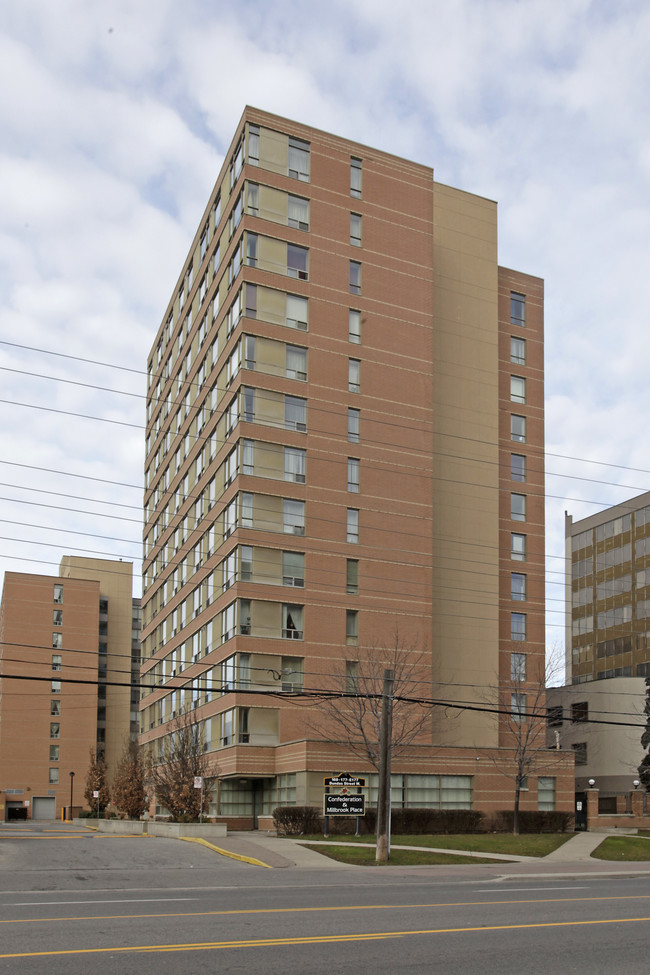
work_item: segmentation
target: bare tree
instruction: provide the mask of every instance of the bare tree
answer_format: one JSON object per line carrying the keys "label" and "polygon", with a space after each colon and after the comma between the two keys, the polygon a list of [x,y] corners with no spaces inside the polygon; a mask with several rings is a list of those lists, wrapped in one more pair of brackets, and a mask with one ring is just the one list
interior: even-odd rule
{"label": "bare tree", "polygon": [[119,811],[125,813],[128,817],[137,819],[143,814],[148,804],[148,798],[145,786],[146,769],[141,751],[136,743],[127,738],[125,742],[123,752],[117,766],[113,784],[113,802]]}
{"label": "bare tree", "polygon": [[[111,801],[111,796],[106,782],[107,766],[102,752],[91,746],[89,752],[89,766],[86,777],[84,796],[90,809],[95,813],[104,811]],[[98,797],[94,797],[94,792],[98,792]]]}
{"label": "bare tree", "polygon": [[156,761],[150,760],[148,778],[155,792],[157,801],[168,809],[174,821],[197,821],[201,813],[201,790],[194,787],[194,779],[199,776],[204,780],[203,799],[204,806],[210,802],[211,791],[205,780],[209,772],[209,761],[204,749],[203,725],[190,713],[176,718],[170,736],[164,740],[164,752]]}
{"label": "bare tree", "polygon": [[422,688],[426,686],[428,692],[430,685],[421,683],[430,679],[424,660],[425,654],[416,646],[403,646],[397,630],[390,645],[376,645],[360,650],[357,661],[348,661],[345,674],[330,680],[331,693],[323,697],[312,723],[319,737],[332,743],[342,744],[359,758],[368,762],[378,771],[380,767],[380,748],[384,679],[386,670],[392,671],[392,730],[390,744],[392,756],[396,756],[420,737],[431,719],[431,708],[413,702],[423,697]]}
{"label": "bare tree", "polygon": [[567,753],[548,748],[546,737],[547,718],[546,687],[553,678],[549,668],[532,673],[527,672],[528,655],[523,652],[511,654],[511,665],[510,679],[500,683],[499,702],[500,719],[502,723],[504,747],[497,749],[492,758],[496,768],[505,776],[514,781],[513,832],[516,836],[520,830],[520,798],[529,774],[534,773],[538,775],[565,766]]}
{"label": "bare tree", "polygon": [[[641,737],[641,744],[644,749],[650,749],[650,678],[646,678],[645,682],[646,688],[646,693],[644,707],[644,713],[646,720],[645,728]],[[638,770],[640,781],[646,792],[650,792],[650,751],[648,751],[638,766]]]}

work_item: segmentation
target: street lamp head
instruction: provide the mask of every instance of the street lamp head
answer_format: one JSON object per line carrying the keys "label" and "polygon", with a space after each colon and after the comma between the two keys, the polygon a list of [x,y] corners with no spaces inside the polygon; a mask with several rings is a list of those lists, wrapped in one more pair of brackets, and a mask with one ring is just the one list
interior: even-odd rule
{"label": "street lamp head", "polygon": [[634,789],[636,790],[640,784],[640,782],[638,779],[634,779],[633,782]]}
{"label": "street lamp head", "polygon": [[592,788],[595,786],[595,779],[591,778],[588,781],[589,787]]}

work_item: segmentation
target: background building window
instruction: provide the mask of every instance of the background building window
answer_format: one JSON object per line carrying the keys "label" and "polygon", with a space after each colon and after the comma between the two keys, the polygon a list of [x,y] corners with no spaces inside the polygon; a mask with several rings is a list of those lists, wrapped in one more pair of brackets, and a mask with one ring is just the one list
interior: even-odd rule
{"label": "background building window", "polygon": [[511,653],[510,658],[511,663],[510,668],[510,677],[511,681],[515,681],[522,682],[526,680],[526,655],[522,653]]}
{"label": "background building window", "polygon": [[526,521],[526,496],[521,494],[511,493],[511,519],[514,520],[524,522]]}
{"label": "background building window", "polygon": [[58,784],[59,780],[59,771],[58,767],[53,767],[49,769],[49,784]]}
{"label": "background building window", "polygon": [[526,340],[512,336],[510,340],[510,362],[517,364],[526,364]]}
{"label": "background building window", "polygon": [[360,462],[358,458],[348,458],[347,465],[347,489],[349,492],[358,493],[359,491],[360,479]]}
{"label": "background building window", "polygon": [[517,723],[523,723],[526,719],[526,695],[521,693],[511,693],[511,713],[513,720]]}
{"label": "background building window", "polygon": [[511,640],[516,641],[522,641],[526,639],[526,614],[523,613],[511,612]]}
{"label": "background building window", "polygon": [[291,195],[289,195],[288,202],[288,225],[294,228],[304,230],[309,230],[309,200]]}
{"label": "background building window", "polygon": [[349,341],[356,344],[360,344],[361,340],[361,313],[359,310],[349,309]]}
{"label": "background building window", "polygon": [[360,410],[349,407],[348,410],[348,441],[354,443],[358,443],[360,439]]}
{"label": "background building window", "polygon": [[53,599],[54,603],[59,603],[59,604],[63,602],[63,584],[54,584],[54,588]]}
{"label": "background building window", "polygon": [[525,574],[513,572],[511,575],[511,599],[514,600],[522,601],[526,600],[526,584],[527,578]]}
{"label": "background building window", "polygon": [[358,560],[347,559],[346,564],[346,592],[349,594],[358,594],[358,574],[359,564]]}
{"label": "background building window", "polygon": [[574,752],[575,758],[575,765],[586,765],[588,761],[588,746],[586,742],[582,742],[578,743],[575,743],[571,746]]}
{"label": "background building window", "polygon": [[361,262],[351,260],[349,270],[349,285],[350,293],[359,295],[361,292]]}
{"label": "background building window", "polygon": [[351,156],[350,169],[350,196],[354,198],[361,198],[362,194],[362,160]]}
{"label": "background building window", "polygon": [[291,243],[287,244],[287,274],[292,277],[302,280],[308,280],[308,249]]}
{"label": "background building window", "polygon": [[515,324],[524,327],[526,324],[526,299],[525,295],[511,291],[510,298],[510,318],[511,324]]}
{"label": "background building window", "polygon": [[511,440],[522,443],[526,443],[526,417],[512,414],[510,419],[511,431]]}
{"label": "background building window", "polygon": [[346,645],[358,645],[358,610],[346,610]]}
{"label": "background building window", "polygon": [[510,376],[510,398],[512,402],[516,402],[522,404],[526,404],[526,382],[525,378],[517,376]]}
{"label": "background building window", "polygon": [[358,693],[358,672],[359,668],[358,661],[354,660],[346,660],[345,694],[354,694]]}
{"label": "background building window", "polygon": [[360,391],[360,370],[361,362],[357,359],[349,359],[349,365],[348,388],[350,392],[359,393]]}
{"label": "background building window", "polygon": [[355,544],[359,542],[359,509],[347,508],[347,542]]}
{"label": "background building window", "polygon": [[283,585],[297,587],[304,587],[305,563],[305,558],[304,553],[288,552],[282,552],[282,563]]}
{"label": "background building window", "polygon": [[523,455],[515,454],[511,454],[511,480],[525,482],[526,480],[526,457]]}
{"label": "background building window", "polygon": [[571,705],[571,721],[575,723],[580,722],[586,722],[589,720],[588,711],[588,702],[578,702]]}
{"label": "background building window", "polygon": [[538,810],[543,811],[554,811],[556,807],[556,781],[555,777],[541,776],[538,779]]}
{"label": "background building window", "polygon": [[305,502],[292,499],[283,499],[283,532],[289,534],[304,535],[305,531]]}
{"label": "background building window", "polygon": [[310,178],[310,146],[308,142],[294,137],[289,137],[289,156],[288,175],[299,180],[308,182]]}
{"label": "background building window", "polygon": [[518,533],[511,533],[511,559],[515,560],[524,561],[526,560],[526,535]]}
{"label": "background building window", "polygon": [[350,213],[350,244],[357,246],[361,246],[361,236],[362,220],[361,215],[354,213]]}

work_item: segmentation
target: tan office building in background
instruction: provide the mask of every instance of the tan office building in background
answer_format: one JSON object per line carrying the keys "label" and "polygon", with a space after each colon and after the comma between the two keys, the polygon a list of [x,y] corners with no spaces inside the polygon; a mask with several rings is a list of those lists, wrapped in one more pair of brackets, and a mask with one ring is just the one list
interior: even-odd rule
{"label": "tan office building in background", "polygon": [[[525,719],[525,690],[544,680],[543,282],[497,265],[497,204],[434,181],[432,169],[248,107],[241,119],[154,341],[149,359],[145,495],[141,741],[159,761],[171,752],[173,730],[191,713],[199,723],[215,781],[210,812],[244,824],[265,822],[277,803],[321,804],[324,778],[344,769],[367,776],[370,803],[376,798],[376,771],[350,751],[331,712],[319,728],[319,693],[343,687],[353,694],[367,662],[389,660],[391,647],[425,662],[419,688],[426,719],[415,742],[393,761],[393,804],[497,810],[512,806],[513,783],[497,768],[508,760],[508,721],[497,712],[517,706]],[[530,775],[524,808],[572,808],[572,757],[554,771]],[[508,692],[515,673],[519,697]]]}

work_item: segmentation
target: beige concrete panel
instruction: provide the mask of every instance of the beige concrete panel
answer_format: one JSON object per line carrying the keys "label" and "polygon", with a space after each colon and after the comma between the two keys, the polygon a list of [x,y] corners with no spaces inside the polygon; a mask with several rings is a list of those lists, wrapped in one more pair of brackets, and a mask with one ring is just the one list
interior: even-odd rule
{"label": "beige concrete panel", "polygon": [[275,603],[258,600],[253,600],[251,604],[251,635],[256,636],[279,638],[281,636],[282,618],[282,607],[280,603]]}
{"label": "beige concrete panel", "polygon": [[283,532],[283,507],[282,498],[274,496],[262,495],[255,494],[253,497],[253,521],[255,529],[279,532]]}
{"label": "beige concrete panel", "polygon": [[250,708],[249,713],[249,730],[251,737],[251,742],[255,744],[277,744],[279,741],[279,710],[268,708]]}
{"label": "beige concrete panel", "polygon": [[288,171],[288,136],[261,126],[259,141],[259,167],[275,173],[286,175]]}
{"label": "beige concrete panel", "polygon": [[275,324],[286,324],[286,293],[281,291],[261,286],[258,286],[257,293],[257,299],[258,303],[257,312],[258,319]]}
{"label": "beige concrete panel", "polygon": [[259,477],[265,477],[284,480],[284,456],[283,449],[281,445],[272,444],[256,441],[254,448],[254,465],[255,475]]}
{"label": "beige concrete panel", "polygon": [[255,416],[257,422],[280,428],[284,427],[285,417],[285,399],[283,394],[268,390],[262,389],[257,389],[256,393]]}
{"label": "beige concrete panel", "polygon": [[[496,207],[488,201],[436,184],[434,195],[434,296],[433,403],[446,405],[433,411],[433,538],[434,552],[432,613],[433,679],[440,684],[438,694],[446,700],[466,700],[484,704],[498,676],[498,623],[496,610],[499,580],[498,543],[498,342],[496,241]],[[498,729],[495,717],[456,709],[452,720],[433,720],[436,740],[459,745],[496,745]]]}
{"label": "beige concrete panel", "polygon": [[258,240],[258,249],[257,268],[275,273],[286,274],[287,268],[287,242],[259,235]]}
{"label": "beige concrete panel", "polygon": [[257,547],[253,549],[253,578],[256,583],[278,585],[282,583],[282,552],[278,550]]}
{"label": "beige concrete panel", "polygon": [[257,359],[256,370],[269,375],[284,376],[286,372],[286,348],[285,343],[261,337],[256,339],[256,357]]}
{"label": "beige concrete panel", "polygon": [[271,187],[259,185],[259,216],[270,221],[282,224],[286,226],[288,222],[288,193]]}

